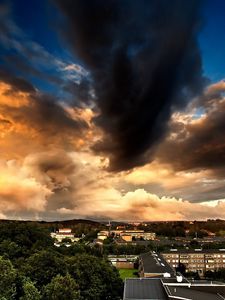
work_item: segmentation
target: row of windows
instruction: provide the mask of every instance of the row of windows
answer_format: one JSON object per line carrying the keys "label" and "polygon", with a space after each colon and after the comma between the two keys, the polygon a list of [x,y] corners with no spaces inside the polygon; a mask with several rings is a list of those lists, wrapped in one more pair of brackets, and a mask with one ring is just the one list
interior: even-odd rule
{"label": "row of windows", "polygon": [[[187,268],[204,268],[202,269],[206,268],[204,267],[214,269],[225,268],[225,264],[216,264],[218,265],[213,264],[209,265],[209,264],[204,265],[206,264],[187,264]],[[177,266],[178,268],[178,263],[172,263],[172,267],[176,268]]]}
{"label": "row of windows", "polygon": [[164,255],[165,258],[178,258],[180,256],[178,255]]}
{"label": "row of windows", "polygon": [[205,254],[203,253],[199,254],[195,254],[189,253],[191,254],[164,254],[163,256],[167,258],[176,258],[180,257],[185,258],[194,257],[198,258],[196,257],[204,257],[204,256],[208,258],[213,258],[211,257],[220,258],[222,257],[225,258],[225,254]]}
{"label": "row of windows", "polygon": [[[225,260],[213,260],[207,259],[209,260],[199,259],[180,259],[181,264],[182,263],[215,263],[213,264],[220,263],[225,263]],[[179,261],[178,259],[167,259],[167,262],[170,263],[170,262],[175,263],[175,262],[178,263]]]}

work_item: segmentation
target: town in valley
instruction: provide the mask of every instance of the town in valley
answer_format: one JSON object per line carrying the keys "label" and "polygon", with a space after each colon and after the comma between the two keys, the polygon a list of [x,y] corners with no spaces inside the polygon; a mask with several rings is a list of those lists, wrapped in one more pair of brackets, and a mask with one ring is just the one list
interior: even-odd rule
{"label": "town in valley", "polygon": [[[46,222],[0,220],[0,261],[1,269],[8,269],[8,274],[3,272],[0,278],[5,281],[4,293],[19,293],[18,288],[21,285],[25,292],[33,291],[35,299],[41,299],[44,295],[45,299],[50,299],[50,293],[57,294],[63,289],[65,297],[75,297],[73,299],[122,299],[126,300],[139,299],[222,299],[225,291],[225,220],[191,221],[149,222],[130,222],[108,221],[102,222],[90,220],[74,219],[74,220]],[[76,285],[73,278],[75,275]]]}

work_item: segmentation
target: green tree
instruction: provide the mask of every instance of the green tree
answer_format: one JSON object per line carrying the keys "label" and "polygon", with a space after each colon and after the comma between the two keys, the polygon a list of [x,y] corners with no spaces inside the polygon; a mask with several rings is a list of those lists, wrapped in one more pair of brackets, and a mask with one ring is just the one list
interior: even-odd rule
{"label": "green tree", "polygon": [[17,273],[16,275],[16,271],[13,266],[9,259],[4,259],[4,258],[0,256],[0,294],[1,298],[0,299],[4,299],[4,297],[8,300],[10,300],[15,299],[16,291],[16,282],[15,284]]}
{"label": "green tree", "polygon": [[67,267],[63,256],[53,251],[47,251],[43,250],[34,254],[27,259],[26,263],[22,269],[21,271],[22,271],[24,275],[29,277],[32,281],[36,282],[36,286],[39,288],[49,283],[52,279],[54,277],[59,274],[64,275],[65,275],[67,271]]}
{"label": "green tree", "polygon": [[104,245],[110,244],[114,242],[114,239],[111,237],[107,237],[103,242]]}
{"label": "green tree", "polygon": [[25,279],[27,280],[24,280],[22,288],[23,288],[23,296],[18,299],[22,300],[39,300],[41,299],[41,295],[37,288],[36,288],[34,284],[30,279]]}
{"label": "green tree", "polygon": [[[0,243],[4,241],[4,240],[8,240],[8,245],[3,243],[2,247],[9,247],[11,252],[15,251],[15,256],[18,256],[18,254],[23,257],[28,256],[33,252],[53,246],[53,240],[50,236],[50,232],[46,229],[40,226],[35,223],[22,222],[12,222],[0,224]],[[10,240],[13,244],[9,245]],[[15,250],[20,250],[18,252]]]}
{"label": "green tree", "polygon": [[87,300],[120,299],[122,295],[123,283],[119,276],[119,272],[106,261],[101,258],[96,257],[91,255],[84,254],[80,254],[75,256],[68,259],[68,268],[69,272],[79,285],[81,295],[81,299]]}
{"label": "green tree", "polygon": [[21,255],[21,250],[20,248],[16,243],[12,241],[7,239],[8,240],[3,240],[0,244],[0,255],[4,255],[6,257],[10,259],[14,259]]}
{"label": "green tree", "polygon": [[87,232],[83,240],[86,241],[91,241],[92,242],[95,238],[96,240],[97,236],[98,230],[89,230],[91,231]]}
{"label": "green tree", "polygon": [[52,279],[52,280],[49,284],[45,286],[44,291],[44,299],[49,300],[76,300],[80,299],[80,294],[78,285],[72,277],[68,274],[64,276],[58,275]]}

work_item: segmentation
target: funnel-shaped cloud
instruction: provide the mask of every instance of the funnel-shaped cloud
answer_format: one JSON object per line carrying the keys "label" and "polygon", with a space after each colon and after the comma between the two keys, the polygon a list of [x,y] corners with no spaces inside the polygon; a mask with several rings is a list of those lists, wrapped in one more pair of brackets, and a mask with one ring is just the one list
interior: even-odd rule
{"label": "funnel-shaped cloud", "polygon": [[108,1],[94,0],[89,1],[77,0],[56,0],[66,17],[67,26],[64,33],[67,37],[74,51],[91,71],[95,93],[95,99],[100,113],[95,119],[95,123],[103,129],[104,137],[95,144],[94,149],[99,153],[107,154],[110,159],[110,169],[115,170],[122,170],[129,169],[135,166],[142,165],[148,161],[156,143],[161,139],[165,131],[167,122],[173,110],[185,105],[190,98],[198,93],[202,87],[201,60],[196,37],[200,23],[198,1],[165,1],[161,0],[153,1],[140,0],[136,1]]}

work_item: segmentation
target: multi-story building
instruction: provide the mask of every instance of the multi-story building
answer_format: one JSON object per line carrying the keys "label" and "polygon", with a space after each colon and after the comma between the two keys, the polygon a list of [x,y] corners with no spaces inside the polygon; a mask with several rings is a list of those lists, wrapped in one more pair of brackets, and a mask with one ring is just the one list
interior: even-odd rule
{"label": "multi-story building", "polygon": [[141,239],[148,240],[154,240],[156,235],[155,233],[151,232],[144,232],[144,230],[126,230],[122,233],[128,235],[129,235],[135,238],[139,239],[143,238]]}
{"label": "multi-story building", "polygon": [[97,239],[102,240],[103,242],[103,240],[107,239],[108,236],[108,232],[106,231],[100,231],[97,235]]}
{"label": "multi-story building", "polygon": [[165,259],[174,269],[178,267],[180,263],[186,266],[186,272],[198,272],[200,276],[204,275],[206,271],[215,271],[222,268],[225,268],[225,249],[211,250],[194,249],[192,250],[182,250],[172,249],[169,251],[163,252],[162,254]]}
{"label": "multi-story building", "polygon": [[98,234],[98,239],[102,239],[102,240],[106,239],[109,235],[113,234],[114,236],[121,237],[124,241],[129,242],[130,242],[134,239],[153,240],[155,239],[156,235],[155,233],[151,232],[146,232],[143,230],[113,230],[107,231],[103,230],[105,231],[100,231]]}
{"label": "multi-story building", "polygon": [[63,228],[61,229],[60,229],[56,232],[51,233],[51,237],[56,239],[58,243],[59,242],[62,242],[63,239],[69,239],[73,242],[79,241],[80,238],[74,236],[74,234],[73,234],[71,229],[69,228]]}
{"label": "multi-story building", "polygon": [[[199,253],[200,250],[195,251],[183,252],[174,251],[164,252],[162,257],[162,255],[153,251],[151,252],[141,254],[139,258],[139,272],[140,278],[125,278],[123,300],[202,300],[218,300],[225,299],[225,285],[224,283],[201,280],[197,280],[191,281],[187,279],[181,274],[173,269],[165,260],[163,256],[169,259],[170,262],[174,265],[179,263],[181,253],[181,260],[188,262],[194,260],[203,260],[202,255],[209,261],[209,252],[205,253]],[[215,260],[221,259],[221,255],[225,255],[225,250],[221,250],[221,252],[215,251],[211,254]],[[199,262],[194,262],[197,264],[202,264]],[[190,253],[190,257],[186,255]]]}
{"label": "multi-story building", "polygon": [[[132,238],[138,239],[149,240],[154,240],[156,236],[156,234],[152,232],[146,232],[143,230],[115,230],[110,232],[116,235],[121,236],[122,238],[126,236],[126,239],[132,240]],[[128,236],[132,237],[129,239]]]}

